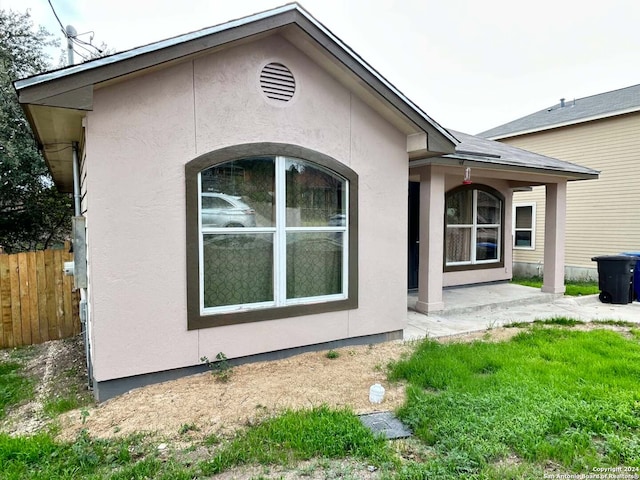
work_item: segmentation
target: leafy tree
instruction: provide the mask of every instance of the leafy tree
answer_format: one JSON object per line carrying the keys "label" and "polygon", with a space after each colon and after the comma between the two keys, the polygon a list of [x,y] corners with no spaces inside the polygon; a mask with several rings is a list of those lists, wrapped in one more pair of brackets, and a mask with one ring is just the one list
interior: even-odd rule
{"label": "leafy tree", "polygon": [[8,252],[46,248],[69,237],[72,212],[72,201],[69,195],[59,193],[54,185],[43,158],[39,151],[12,84],[14,80],[42,72],[50,68],[48,56],[44,49],[60,44],[43,27],[35,28],[29,12],[21,13],[0,9],[0,245]]}

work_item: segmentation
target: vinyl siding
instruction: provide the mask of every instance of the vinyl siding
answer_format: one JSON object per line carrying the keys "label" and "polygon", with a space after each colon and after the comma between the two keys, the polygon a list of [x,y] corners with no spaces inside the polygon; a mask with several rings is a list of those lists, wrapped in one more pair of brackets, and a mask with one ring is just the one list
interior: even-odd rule
{"label": "vinyl siding", "polygon": [[[615,254],[625,251],[640,251],[640,114],[635,113],[502,140],[505,143],[535,152],[592,168],[601,171],[599,180],[569,182],[567,194],[566,256],[566,266],[595,268],[595,263],[590,260],[594,255]],[[514,203],[536,201],[537,210],[536,251],[514,250],[514,261],[537,263],[543,261],[544,247],[544,232],[545,192],[544,187],[537,187],[531,192],[519,192],[514,195]]]}

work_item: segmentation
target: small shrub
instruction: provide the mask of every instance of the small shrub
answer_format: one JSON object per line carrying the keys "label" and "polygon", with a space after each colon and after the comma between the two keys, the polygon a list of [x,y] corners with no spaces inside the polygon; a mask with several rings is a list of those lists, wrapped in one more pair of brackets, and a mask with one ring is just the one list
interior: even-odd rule
{"label": "small shrub", "polygon": [[190,432],[194,431],[194,432],[199,430],[199,428],[193,423],[189,423],[191,424],[182,424],[180,428],[179,429],[179,433],[180,435],[184,435]]}
{"label": "small shrub", "polygon": [[201,361],[206,364],[208,368],[210,368],[212,374],[218,382],[226,383],[230,380],[232,372],[232,368],[229,364],[226,356],[223,352],[219,352],[216,356],[215,361],[211,361],[205,356],[201,357]]}
{"label": "small shrub", "polygon": [[333,350],[330,350],[325,354],[326,358],[331,359],[335,359],[339,358],[340,354],[340,353],[332,349]]}

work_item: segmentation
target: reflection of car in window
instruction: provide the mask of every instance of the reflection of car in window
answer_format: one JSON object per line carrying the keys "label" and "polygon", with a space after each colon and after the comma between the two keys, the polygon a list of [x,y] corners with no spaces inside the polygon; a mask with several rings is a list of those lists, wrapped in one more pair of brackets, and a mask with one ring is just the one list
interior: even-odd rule
{"label": "reflection of car in window", "polygon": [[241,197],[218,193],[203,192],[201,195],[201,218],[203,227],[256,227],[255,210],[241,200]]}

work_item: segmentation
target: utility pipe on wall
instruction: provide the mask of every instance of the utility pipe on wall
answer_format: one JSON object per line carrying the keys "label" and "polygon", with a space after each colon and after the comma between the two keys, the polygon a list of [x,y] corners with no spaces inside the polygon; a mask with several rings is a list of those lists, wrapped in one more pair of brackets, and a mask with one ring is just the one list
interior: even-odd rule
{"label": "utility pipe on wall", "polygon": [[74,207],[74,216],[81,216],[80,193],[80,178],[78,156],[78,146],[77,142],[73,142],[72,146],[73,166],[73,185]]}

